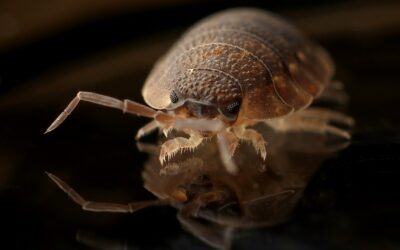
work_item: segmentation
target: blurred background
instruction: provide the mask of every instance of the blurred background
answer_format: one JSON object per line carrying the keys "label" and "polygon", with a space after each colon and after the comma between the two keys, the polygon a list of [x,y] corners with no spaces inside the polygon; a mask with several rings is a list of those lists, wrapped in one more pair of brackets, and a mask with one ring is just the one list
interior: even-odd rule
{"label": "blurred background", "polygon": [[[254,6],[277,12],[325,47],[335,60],[337,69],[336,79],[343,82],[350,96],[348,111],[356,120],[353,143],[335,158],[326,161],[313,178],[291,221],[281,226],[257,231],[238,239],[234,248],[241,249],[256,248],[285,249],[399,249],[400,199],[398,193],[400,157],[400,1],[314,1],[310,0],[252,1],[114,0],[81,1],[47,0],[26,1],[16,0],[1,0],[0,5],[0,220],[2,225],[1,248],[8,249],[89,249],[75,240],[76,231],[80,230],[127,243],[133,249],[209,249],[203,243],[181,230],[173,208],[150,208],[130,215],[85,213],[50,181],[44,172],[49,171],[65,180],[85,197],[90,199],[124,202],[151,199],[152,195],[142,188],[141,171],[147,156],[136,149],[134,138],[137,129],[148,121],[113,110],[89,104],[82,103],[66,122],[51,134],[42,135],[46,128],[63,109],[79,90],[92,91],[116,97],[143,102],[140,92],[142,84],[154,63],[191,24],[215,11],[238,6]],[[155,135],[144,140],[155,141]]]}

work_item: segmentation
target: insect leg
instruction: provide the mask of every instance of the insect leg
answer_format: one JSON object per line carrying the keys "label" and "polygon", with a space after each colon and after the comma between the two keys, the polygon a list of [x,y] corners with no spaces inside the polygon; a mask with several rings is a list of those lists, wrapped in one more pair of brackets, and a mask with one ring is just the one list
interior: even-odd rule
{"label": "insect leg", "polygon": [[84,92],[80,91],[76,96],[69,104],[65,109],[48,128],[45,133],[47,133],[53,130],[59,126],[72,112],[76,108],[80,101],[84,101],[117,109],[121,110],[125,113],[128,113],[152,118],[158,112],[144,105],[128,100],[121,101],[121,100],[111,97],[91,92]]}
{"label": "insect leg", "polygon": [[56,176],[50,173],[47,173],[50,179],[56,183],[58,187],[64,191],[72,200],[82,207],[83,210],[95,212],[102,212],[125,213],[132,213],[149,206],[162,205],[166,204],[166,202],[161,200],[156,200],[137,202],[133,202],[125,204],[105,202],[87,201],[81,196],[72,188],[66,183],[60,179]]}
{"label": "insect leg", "polygon": [[157,121],[154,120],[150,122],[146,124],[146,125],[139,129],[135,137],[136,141],[137,140],[146,135],[150,133],[159,127],[159,123],[158,125]]}
{"label": "insect leg", "polygon": [[255,130],[246,128],[243,126],[239,127],[234,127],[234,132],[239,139],[248,140],[252,141],[253,146],[256,150],[261,156],[263,160],[265,160],[267,155],[267,152],[266,147],[267,143],[264,139],[262,135]]}
{"label": "insect leg", "polygon": [[224,165],[226,169],[229,173],[233,174],[237,173],[238,169],[232,158],[232,156],[238,144],[238,140],[234,134],[230,132],[225,131],[217,134],[218,140],[218,144],[221,160]]}
{"label": "insect leg", "polygon": [[338,124],[341,125],[348,127],[352,127],[354,124],[354,119],[342,113],[335,111],[327,109],[315,107],[311,107],[300,111],[298,115],[302,117],[303,119],[307,119],[320,120],[321,122]]}
{"label": "insect leg", "polygon": [[137,142],[136,145],[139,151],[142,152],[146,153],[150,155],[158,155],[159,153],[159,149],[158,145],[153,144],[149,143],[147,143]]}
{"label": "insect leg", "polygon": [[179,137],[174,138],[169,140],[162,144],[160,152],[159,159],[162,165],[168,159],[174,156],[179,150],[188,149],[193,149],[200,145],[204,138],[201,134],[194,132],[192,133],[191,133],[189,138]]}
{"label": "insect leg", "polygon": [[332,111],[326,109],[314,108],[310,108],[310,110],[307,109],[299,111],[292,115],[281,119],[273,119],[265,122],[277,131],[283,132],[294,131],[299,131],[312,133],[319,134],[329,134],[334,135],[347,140],[351,138],[349,132],[334,125],[330,124],[331,123],[345,125],[350,127],[354,122],[352,118],[340,113]]}
{"label": "insect leg", "polygon": [[227,131],[224,133],[227,140],[228,146],[228,151],[231,158],[234,154],[239,144],[239,140],[237,136],[233,133],[231,131]]}

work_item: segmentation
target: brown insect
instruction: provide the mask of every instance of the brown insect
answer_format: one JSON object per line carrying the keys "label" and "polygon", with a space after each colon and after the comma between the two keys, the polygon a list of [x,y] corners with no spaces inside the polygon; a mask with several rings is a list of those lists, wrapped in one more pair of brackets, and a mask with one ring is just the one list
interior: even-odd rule
{"label": "brown insect", "polygon": [[195,25],[176,43],[166,55],[159,60],[145,82],[142,92],[145,101],[150,107],[128,100],[121,100],[91,92],[79,92],[67,107],[50,126],[46,132],[50,132],[61,124],[74,109],[81,100],[122,110],[124,112],[154,119],[137,132],[138,138],[158,128],[166,134],[173,129],[186,133],[189,137],[176,137],[165,142],[161,147],[159,158],[162,164],[175,154],[183,149],[193,149],[200,145],[205,138],[217,136],[219,143],[219,152],[227,170],[232,173],[238,170],[231,158],[241,140],[249,141],[264,160],[267,154],[266,141],[257,131],[248,127],[260,122],[274,123],[275,128],[285,130],[300,127],[304,130],[315,130],[325,133],[334,133],[348,139],[349,133],[330,126],[319,127],[311,123],[304,123],[304,119],[299,119],[289,124],[283,118],[310,105],[314,98],[320,95],[332,79],[334,67],[330,57],[323,49],[311,41],[284,20],[266,11],[246,8],[240,8],[221,12],[206,18]]}
{"label": "brown insect", "polygon": [[[215,139],[203,143],[192,152],[186,152],[175,156],[163,167],[158,160],[159,147],[152,145],[139,145],[140,149],[149,152],[151,156],[142,173],[144,181],[144,187],[159,199],[154,200],[121,204],[104,202],[88,201],[83,198],[67,184],[52,174],[48,176],[77,203],[85,210],[99,212],[120,212],[124,213],[133,212],[151,205],[171,205],[178,210],[177,216],[182,226],[194,235],[209,244],[217,248],[224,249],[229,248],[236,229],[244,229],[278,225],[290,217],[291,212],[301,197],[309,179],[323,160],[333,156],[336,151],[347,146],[347,142],[339,142],[333,137],[333,143],[325,143],[329,140],[324,135],[304,133],[300,130],[293,133],[276,133],[275,130],[260,126],[257,129],[265,136],[270,138],[269,149],[269,158],[267,163],[257,156],[251,145],[244,144],[239,146],[236,153],[233,157],[239,168],[247,170],[238,175],[226,174],[223,165],[218,156],[219,152],[217,143]],[[268,171],[259,171],[266,167]],[[85,242],[83,236],[78,238]]]}

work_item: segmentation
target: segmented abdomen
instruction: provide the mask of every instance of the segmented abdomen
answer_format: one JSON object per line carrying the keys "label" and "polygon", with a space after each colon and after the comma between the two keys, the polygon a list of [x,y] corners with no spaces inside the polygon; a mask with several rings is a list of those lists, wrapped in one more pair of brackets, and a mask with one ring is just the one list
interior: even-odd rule
{"label": "segmented abdomen", "polygon": [[[281,116],[309,105],[313,98],[321,92],[330,81],[334,71],[333,64],[325,51],[310,41],[294,28],[281,19],[267,12],[254,9],[234,9],[213,15],[200,22],[187,32],[158,64],[149,77],[144,87],[156,87],[160,92],[164,91],[168,94],[173,84],[179,84],[178,80],[187,70],[208,69],[223,72],[237,81],[242,88],[243,104],[247,118],[262,119]],[[159,108],[167,102],[161,103],[162,98],[158,99],[159,103],[146,97],[144,92],[145,100],[152,106]]]}

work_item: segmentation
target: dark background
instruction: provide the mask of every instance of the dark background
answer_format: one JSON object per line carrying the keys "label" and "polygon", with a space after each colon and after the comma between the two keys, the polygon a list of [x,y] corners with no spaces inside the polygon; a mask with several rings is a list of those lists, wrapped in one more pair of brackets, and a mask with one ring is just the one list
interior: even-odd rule
{"label": "dark background", "polygon": [[83,103],[63,125],[51,134],[42,135],[45,129],[80,89],[143,102],[140,89],[153,63],[179,36],[183,31],[197,20],[215,11],[235,6],[258,6],[279,13],[327,48],[336,62],[337,70],[336,78],[345,83],[351,99],[347,111],[357,120],[352,144],[336,158],[326,161],[313,178],[291,221],[275,228],[253,231],[236,240],[234,248],[243,249],[257,248],[282,249],[399,249],[400,200],[398,190],[400,175],[400,94],[400,3],[396,1],[185,1],[178,0],[158,1],[83,1],[79,2],[56,0],[21,1],[3,0],[0,4],[0,218],[1,224],[0,247],[4,249],[88,249],[74,239],[78,230],[99,234],[99,238],[127,242],[133,249],[181,249],[190,248],[207,249],[205,245],[182,230],[175,218],[175,210],[171,208],[150,208],[130,215],[118,214],[99,214],[82,211],[46,177],[44,171],[49,171],[63,178],[88,199],[126,202],[153,198],[151,194],[143,190],[140,173],[147,156],[137,151],[134,141],[135,132],[148,120],[122,114],[117,111]]}

